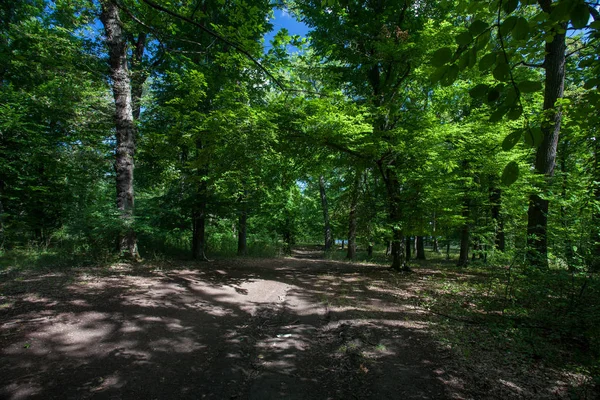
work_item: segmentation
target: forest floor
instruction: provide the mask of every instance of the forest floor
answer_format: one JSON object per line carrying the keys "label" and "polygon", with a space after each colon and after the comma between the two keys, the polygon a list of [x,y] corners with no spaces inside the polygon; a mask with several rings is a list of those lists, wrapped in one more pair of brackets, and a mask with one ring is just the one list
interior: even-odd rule
{"label": "forest floor", "polygon": [[449,322],[460,331],[464,324],[428,311],[423,299],[434,294],[431,284],[443,274],[443,279],[462,279],[432,267],[416,266],[411,274],[395,274],[382,265],[350,263],[323,259],[317,251],[297,249],[292,257],[272,259],[235,258],[198,263],[180,261],[52,271],[8,269],[0,272],[0,398],[13,399],[261,399],[419,399],[594,398],[597,394],[583,375],[554,370],[538,360],[521,357],[476,335],[472,347],[455,346],[445,327]]}

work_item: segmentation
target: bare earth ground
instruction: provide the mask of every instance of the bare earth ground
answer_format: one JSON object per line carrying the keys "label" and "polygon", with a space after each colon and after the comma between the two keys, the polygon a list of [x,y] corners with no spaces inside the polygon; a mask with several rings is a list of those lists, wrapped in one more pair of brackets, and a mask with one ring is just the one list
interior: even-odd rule
{"label": "bare earth ground", "polygon": [[407,275],[392,274],[385,267],[321,260],[316,253],[298,250],[293,258],[273,259],[232,259],[199,264],[187,263],[130,266],[126,264],[61,272],[9,272],[0,277],[0,399],[260,399],[330,399],[565,398],[568,384],[551,375],[547,384],[528,366],[506,366],[511,370],[479,368],[476,361],[467,366],[430,334],[439,318],[419,307],[419,294],[427,283],[426,269]]}

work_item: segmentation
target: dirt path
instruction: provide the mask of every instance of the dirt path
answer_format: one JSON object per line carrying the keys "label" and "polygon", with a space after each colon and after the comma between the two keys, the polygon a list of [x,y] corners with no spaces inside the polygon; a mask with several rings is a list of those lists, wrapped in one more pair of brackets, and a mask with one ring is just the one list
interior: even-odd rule
{"label": "dirt path", "polygon": [[0,286],[0,399],[81,399],[89,398],[124,399],[435,399],[457,397],[459,389],[442,369],[444,353],[436,349],[428,334],[427,318],[414,304],[410,281],[390,284],[390,274],[384,267],[359,265],[321,260],[312,253],[297,252],[293,259],[233,259],[209,263],[158,267],[125,265],[75,272],[2,276]]}

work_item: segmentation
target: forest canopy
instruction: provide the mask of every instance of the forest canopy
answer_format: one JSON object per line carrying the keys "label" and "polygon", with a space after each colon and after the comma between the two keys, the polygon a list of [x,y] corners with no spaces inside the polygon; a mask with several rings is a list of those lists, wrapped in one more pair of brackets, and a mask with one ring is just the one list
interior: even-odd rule
{"label": "forest canopy", "polygon": [[[2,3],[0,41],[0,244],[3,254],[22,249],[57,252],[72,259],[120,256],[133,259],[158,255],[186,255],[199,260],[226,254],[286,254],[295,243],[320,243],[327,250],[346,243],[349,259],[358,251],[386,251],[394,270],[407,270],[412,240],[440,252],[443,246],[459,249],[458,265],[467,265],[472,258],[494,263],[516,261],[538,269],[559,268],[596,271],[600,262],[598,161],[599,5],[585,0],[405,1],[293,0],[275,3],[264,0],[224,1],[32,0]],[[284,10],[309,28],[306,36],[292,35],[284,28],[272,33],[274,10]]]}

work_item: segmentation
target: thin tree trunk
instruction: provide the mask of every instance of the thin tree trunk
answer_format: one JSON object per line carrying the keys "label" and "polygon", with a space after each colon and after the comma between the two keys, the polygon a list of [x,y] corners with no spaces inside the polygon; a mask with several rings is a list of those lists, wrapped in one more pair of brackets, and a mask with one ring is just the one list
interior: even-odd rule
{"label": "thin tree trunk", "polygon": [[450,239],[447,239],[446,244],[446,260],[450,260]]}
{"label": "thin tree trunk", "polygon": [[406,260],[407,262],[410,261],[412,254],[411,255],[412,243],[412,238],[409,236],[407,236],[405,240],[406,240],[406,245],[405,243],[406,250],[405,248],[406,256]]}
{"label": "thin tree trunk", "polygon": [[199,203],[193,213],[193,229],[192,252],[193,259],[201,261],[208,261],[208,260],[205,254],[206,241],[206,211],[205,204],[202,202]]}
{"label": "thin tree trunk", "polygon": [[373,255],[373,243],[371,242],[369,242],[367,250],[367,253],[368,257],[372,257]]}
{"label": "thin tree trunk", "polygon": [[462,215],[464,220],[460,233],[460,252],[458,262],[458,266],[464,266],[468,264],[469,236],[469,220],[468,222],[469,214],[469,204],[467,199],[463,207]]}
{"label": "thin tree trunk", "polygon": [[354,183],[352,189],[350,210],[349,217],[349,226],[348,243],[348,247],[347,258],[353,260],[356,256],[356,242],[357,220],[357,211],[359,188],[359,180],[360,176],[358,172],[355,172],[355,176]]}
{"label": "thin tree trunk", "polygon": [[491,204],[491,212],[492,220],[494,221],[495,231],[494,241],[496,249],[501,251],[505,251],[505,242],[504,225],[504,221],[501,214],[501,210],[502,190],[498,188],[492,186],[490,189],[489,199]]}
{"label": "thin tree trunk", "polygon": [[238,256],[243,256],[247,255],[247,212],[244,207],[239,215],[238,230],[238,241],[237,252]]}
{"label": "thin tree trunk", "polygon": [[146,33],[141,32],[133,44],[133,51],[131,64],[132,68],[132,77],[131,81],[132,89],[132,105],[133,109],[132,111],[134,120],[138,121],[141,111],[141,100],[143,92],[143,87],[148,77],[148,73],[142,64],[143,60],[143,55],[145,50],[147,37]]}
{"label": "thin tree trunk", "polygon": [[327,251],[331,250],[333,243],[333,237],[330,225],[330,219],[328,211],[328,207],[324,177],[321,175],[319,178],[319,184],[321,201],[323,213],[324,221],[324,250]]}
{"label": "thin tree trunk", "polygon": [[417,236],[417,241],[416,239],[417,244],[417,248],[416,259],[419,260],[424,260],[426,259],[425,255],[424,246],[424,237],[422,236]]}
{"label": "thin tree trunk", "polygon": [[432,236],[433,240],[432,251],[436,253],[440,253],[438,239],[436,235],[436,229],[437,221],[436,214],[434,211],[433,216],[433,227]]}
{"label": "thin tree trunk", "polygon": [[127,58],[127,46],[119,16],[119,10],[116,4],[108,0],[101,0],[102,11],[100,17],[105,29],[106,43],[109,54],[110,71],[115,107],[116,143],[115,156],[116,186],[117,195],[116,203],[122,219],[124,228],[118,240],[118,250],[120,254],[132,259],[139,259],[136,235],[133,227],[134,215],[134,191],[133,182],[136,127],[133,119],[131,89]]}
{"label": "thin tree trunk", "polygon": [[[543,65],[545,72],[544,112],[550,121],[542,124],[543,140],[536,154],[535,168],[536,173],[544,175],[546,185],[554,173],[561,124],[562,114],[560,107],[556,107],[556,102],[563,97],[564,91],[565,67],[566,34],[553,31],[553,40],[545,44],[545,59]],[[547,219],[549,207],[549,201],[536,194],[531,194],[529,200],[527,235],[528,261],[534,266],[543,269],[548,269]],[[552,9],[552,0],[539,0],[538,3],[544,12],[550,13]],[[566,24],[562,24],[557,28],[566,29]]]}

